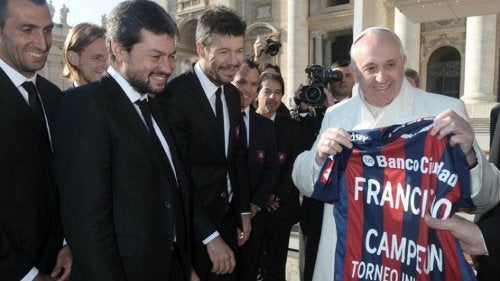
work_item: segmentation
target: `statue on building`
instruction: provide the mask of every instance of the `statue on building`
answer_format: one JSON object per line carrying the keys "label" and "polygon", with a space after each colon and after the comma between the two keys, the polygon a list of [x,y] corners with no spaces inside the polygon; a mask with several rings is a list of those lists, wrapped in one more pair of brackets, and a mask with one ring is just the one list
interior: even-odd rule
{"label": "statue on building", "polygon": [[55,8],[53,4],[51,3],[54,1],[50,0],[50,4],[49,2],[48,6],[51,17],[52,19],[55,13]]}
{"label": "statue on building", "polygon": [[104,29],[106,29],[107,22],[107,18],[106,14],[102,14],[101,19],[101,27]]}
{"label": "statue on building", "polygon": [[63,6],[60,10],[60,23],[63,24],[67,25],[67,16],[70,11],[68,7],[67,8],[65,4],[63,4]]}

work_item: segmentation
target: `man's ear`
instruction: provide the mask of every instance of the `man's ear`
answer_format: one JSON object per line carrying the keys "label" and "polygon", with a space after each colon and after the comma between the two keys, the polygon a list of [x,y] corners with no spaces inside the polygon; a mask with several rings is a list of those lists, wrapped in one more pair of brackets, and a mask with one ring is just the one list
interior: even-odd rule
{"label": "man's ear", "polygon": [[116,40],[112,40],[110,44],[111,44],[111,50],[116,59],[120,61],[123,61],[124,52],[126,52],[125,48],[122,47]]}
{"label": "man's ear", "polygon": [[80,57],[79,54],[74,51],[70,50],[67,51],[67,56],[69,63],[75,67],[78,67],[79,65],[79,61]]}
{"label": "man's ear", "polygon": [[204,58],[205,56],[205,46],[203,46],[200,42],[196,42],[196,47],[197,53],[199,57]]}

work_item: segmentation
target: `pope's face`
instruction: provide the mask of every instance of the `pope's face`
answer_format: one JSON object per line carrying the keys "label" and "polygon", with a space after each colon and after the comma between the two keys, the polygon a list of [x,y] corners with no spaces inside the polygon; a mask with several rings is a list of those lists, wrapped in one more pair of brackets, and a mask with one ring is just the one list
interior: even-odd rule
{"label": "pope's face", "polygon": [[386,32],[377,32],[367,34],[357,42],[359,48],[353,57],[357,67],[355,71],[358,83],[364,94],[366,101],[370,104],[378,107],[382,107],[391,103],[399,94],[404,76],[404,69],[406,61],[406,57],[402,54],[398,44],[392,36]]}

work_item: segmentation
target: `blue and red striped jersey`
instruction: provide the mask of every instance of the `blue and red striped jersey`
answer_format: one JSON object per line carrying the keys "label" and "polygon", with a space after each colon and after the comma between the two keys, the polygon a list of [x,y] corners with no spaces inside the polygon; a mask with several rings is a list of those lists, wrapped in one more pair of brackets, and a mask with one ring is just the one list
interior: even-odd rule
{"label": "blue and red striped jersey", "polygon": [[428,228],[424,220],[425,213],[440,219],[447,218],[457,211],[467,210],[473,207],[470,196],[470,177],[468,165],[463,152],[459,146],[450,146],[448,137],[440,140],[430,134],[433,118],[424,118],[414,122],[377,129],[350,131],[353,149],[344,148],[342,152],[333,157],[329,156],[323,166],[311,197],[336,204],[333,213],[337,231],[337,240],[335,256],[334,280],[435,280],[443,281],[476,280],[473,271],[468,264],[458,243],[449,231],[440,231]]}

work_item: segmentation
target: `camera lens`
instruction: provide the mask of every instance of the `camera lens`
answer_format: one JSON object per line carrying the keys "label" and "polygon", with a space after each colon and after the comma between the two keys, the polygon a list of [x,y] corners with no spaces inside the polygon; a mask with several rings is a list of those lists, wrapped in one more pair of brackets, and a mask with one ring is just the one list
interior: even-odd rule
{"label": "camera lens", "polygon": [[267,43],[267,47],[265,51],[271,56],[273,56],[277,55],[281,46],[281,44],[279,41],[275,41],[271,39],[267,39],[266,41]]}
{"label": "camera lens", "polygon": [[308,87],[304,93],[304,95],[306,99],[309,104],[318,104],[322,103],[323,94],[322,89],[319,88],[315,86],[310,86],[312,87]]}

